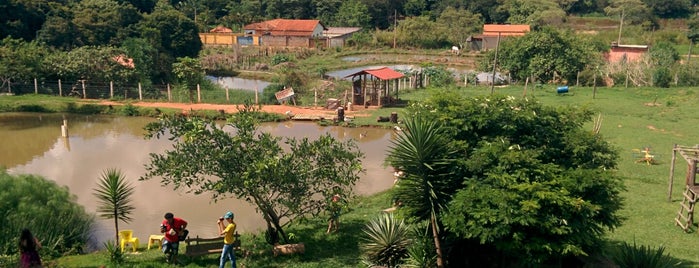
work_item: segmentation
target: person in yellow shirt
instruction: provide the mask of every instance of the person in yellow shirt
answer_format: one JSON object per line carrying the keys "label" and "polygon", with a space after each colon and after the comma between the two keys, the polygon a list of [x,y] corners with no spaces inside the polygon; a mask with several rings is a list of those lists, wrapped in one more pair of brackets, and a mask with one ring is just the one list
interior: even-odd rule
{"label": "person in yellow shirt", "polygon": [[[220,260],[219,268],[224,268],[227,259],[230,259],[232,268],[236,268],[236,261],[234,249],[235,236],[234,235],[236,229],[236,225],[233,220],[234,216],[233,212],[227,211],[224,216],[217,221],[218,226],[220,235],[224,237],[224,244],[222,254]],[[227,225],[224,225],[224,220],[227,221]]]}

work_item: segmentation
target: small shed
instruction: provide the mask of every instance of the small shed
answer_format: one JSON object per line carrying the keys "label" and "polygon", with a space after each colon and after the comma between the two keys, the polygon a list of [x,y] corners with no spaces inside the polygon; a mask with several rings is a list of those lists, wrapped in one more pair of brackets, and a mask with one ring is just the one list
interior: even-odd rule
{"label": "small shed", "polygon": [[371,106],[384,106],[382,105],[393,103],[398,90],[398,79],[399,79],[405,76],[403,74],[387,67],[380,67],[382,68],[370,69],[366,69],[346,76],[345,78],[351,78],[352,84],[352,103],[362,105],[366,107]]}
{"label": "small shed", "polygon": [[627,63],[640,61],[643,55],[648,52],[649,48],[647,45],[622,45],[612,41],[610,51],[604,54],[606,60],[611,63],[616,63],[618,62]]}

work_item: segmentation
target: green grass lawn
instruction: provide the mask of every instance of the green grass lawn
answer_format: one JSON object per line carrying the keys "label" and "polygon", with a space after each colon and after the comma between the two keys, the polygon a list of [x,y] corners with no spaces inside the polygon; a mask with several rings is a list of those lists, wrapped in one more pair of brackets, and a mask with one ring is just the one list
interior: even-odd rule
{"label": "green grass lawn", "polygon": [[[686,233],[674,223],[680,206],[687,168],[686,161],[678,154],[675,166],[672,202],[668,202],[668,186],[673,144],[691,146],[699,143],[699,95],[699,88],[685,88],[681,87],[665,89],[655,88],[598,88],[593,99],[593,88],[571,87],[569,94],[561,95],[556,93],[556,85],[535,89],[530,86],[526,92],[526,97],[548,105],[561,106],[571,105],[593,109],[601,116],[601,133],[619,152],[618,174],[625,178],[626,191],[622,194],[626,203],[620,214],[625,218],[622,226],[608,234],[609,242],[626,242],[655,247],[664,246],[666,253],[699,268],[699,255],[695,252],[699,245],[699,233],[695,224],[692,232]],[[294,234],[297,240],[306,244],[306,254],[274,257],[261,235],[245,234],[242,239],[244,248],[250,252],[247,257],[239,256],[239,267],[333,267],[362,267],[359,245],[364,223],[390,205],[390,194],[383,193],[373,196],[360,198],[352,203],[352,210],[341,217],[340,233],[325,234],[326,220],[324,216],[297,223],[289,227],[286,231]],[[103,264],[110,267],[106,253],[94,253],[80,256],[68,256],[53,261],[50,265],[60,267],[95,267]],[[155,250],[145,251],[142,247],[139,254],[128,254],[126,263],[118,267],[164,267],[162,254]],[[216,267],[217,256],[212,255],[195,259],[181,258],[186,267]],[[354,119],[357,125],[375,124],[376,115],[387,116],[393,111],[404,117],[400,108],[374,110],[370,117]],[[652,166],[636,162],[638,154],[633,150],[650,147],[658,163]],[[466,96],[486,96],[490,94],[490,87],[465,87],[454,89]],[[524,87],[520,86],[496,87],[494,93],[521,97],[525,95]],[[401,98],[407,101],[419,100],[439,89],[428,89],[402,93]],[[591,122],[584,127],[592,130],[593,126]],[[0,97],[0,107],[4,103]]]}

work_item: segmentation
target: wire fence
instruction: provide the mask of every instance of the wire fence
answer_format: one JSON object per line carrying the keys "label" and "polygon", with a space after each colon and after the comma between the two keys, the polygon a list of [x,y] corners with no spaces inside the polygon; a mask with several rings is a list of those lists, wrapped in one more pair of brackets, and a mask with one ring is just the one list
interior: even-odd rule
{"label": "wire fence", "polygon": [[140,84],[131,84],[115,82],[91,81],[87,80],[65,81],[43,81],[36,79],[32,81],[17,81],[0,88],[0,93],[6,93],[17,95],[38,94],[85,99],[97,99],[148,100],[165,102],[188,103],[196,102],[217,103],[228,103],[237,104],[242,103],[247,99],[256,98],[255,92],[246,90],[201,90],[199,85],[189,90],[177,88],[169,84],[151,85],[144,86]]}

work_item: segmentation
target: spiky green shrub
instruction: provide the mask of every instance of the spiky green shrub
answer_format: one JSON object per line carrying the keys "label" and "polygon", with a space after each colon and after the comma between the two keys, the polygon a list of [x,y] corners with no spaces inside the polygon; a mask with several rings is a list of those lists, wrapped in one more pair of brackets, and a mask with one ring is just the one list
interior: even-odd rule
{"label": "spiky green shrub", "polygon": [[407,249],[410,243],[409,234],[409,229],[403,220],[396,220],[392,214],[384,214],[373,219],[368,223],[363,231],[364,235],[361,246],[366,262],[372,265],[377,265],[389,267],[397,267],[407,255]]}
{"label": "spiky green shrub", "polygon": [[664,254],[664,247],[653,248],[649,246],[641,245],[637,245],[634,240],[634,244],[630,244],[625,242],[614,251],[612,258],[617,265],[621,268],[658,268],[681,267],[688,267],[688,265],[684,264],[680,261],[674,258],[668,254]]}

